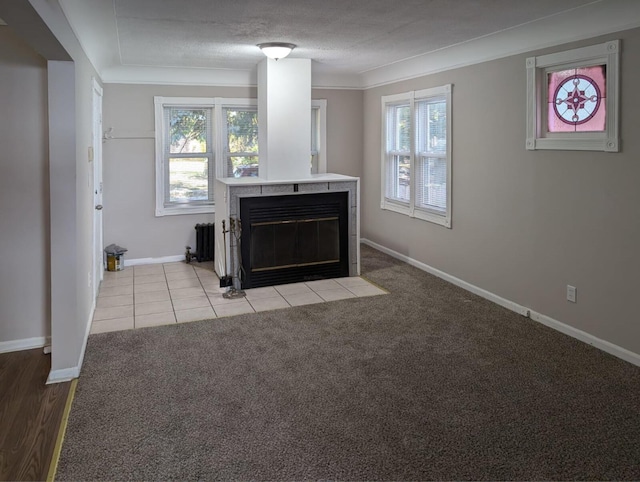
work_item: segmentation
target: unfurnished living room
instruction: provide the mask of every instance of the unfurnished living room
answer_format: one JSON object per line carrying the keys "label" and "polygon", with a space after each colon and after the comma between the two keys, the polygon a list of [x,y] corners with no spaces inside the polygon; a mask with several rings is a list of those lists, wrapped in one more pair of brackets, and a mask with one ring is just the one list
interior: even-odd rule
{"label": "unfurnished living room", "polygon": [[637,306],[640,234],[640,96],[640,3],[636,0],[429,0],[392,2],[388,0],[5,0],[0,7],[0,480],[640,480],[640,319]]}

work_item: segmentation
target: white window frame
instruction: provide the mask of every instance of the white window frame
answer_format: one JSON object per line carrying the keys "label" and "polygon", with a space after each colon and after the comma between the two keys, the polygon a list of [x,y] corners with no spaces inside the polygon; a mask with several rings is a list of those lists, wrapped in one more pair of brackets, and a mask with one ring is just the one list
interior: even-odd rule
{"label": "white window frame", "polygon": [[168,134],[164,120],[164,107],[207,108],[211,108],[213,112],[211,126],[212,132],[208,134],[212,140],[212,150],[213,154],[209,168],[213,176],[209,175],[209,199],[213,199],[214,179],[233,175],[226,172],[227,167],[225,147],[226,121],[223,116],[225,108],[257,107],[257,99],[235,98],[224,98],[218,97],[212,98],[168,97],[154,96],[155,116],[155,133],[156,147],[155,162],[156,184],[156,198],[155,213],[157,217],[173,215],[215,213],[215,206],[213,201],[192,203],[165,204],[166,186],[169,181],[167,177],[166,160],[164,156],[164,139]]}
{"label": "white window frame", "polygon": [[[527,77],[527,127],[526,150],[546,149],[561,150],[581,150],[619,152],[619,61],[620,41],[616,40],[600,44],[526,59]],[[548,73],[580,67],[592,66],[597,64],[606,65],[606,119],[604,132],[548,132],[547,111],[547,90],[546,81]]]}
{"label": "white window frame", "polygon": [[[421,90],[386,96],[382,96],[381,101],[382,108],[381,157],[381,209],[391,211],[451,228],[452,196],[452,84]],[[446,100],[447,118],[446,169],[447,173],[446,186],[446,209],[443,213],[422,208],[416,206],[416,195],[418,179],[417,172],[417,158],[420,154],[416,152],[415,115],[415,103],[421,101],[444,96]],[[399,104],[408,104],[410,108],[411,130],[410,149],[409,153],[392,151],[388,151],[387,114],[388,107]],[[409,202],[404,202],[387,197],[387,178],[389,171],[389,164],[394,155],[408,155],[410,160],[410,191]]]}
{"label": "white window frame", "polygon": [[212,128],[215,133],[215,103],[214,99],[204,98],[160,97],[154,97],[155,113],[156,153],[155,159],[156,181],[156,216],[209,213],[214,212],[213,201],[212,182],[214,177],[216,162],[215,146],[216,142],[213,133],[208,133],[208,137],[212,142],[211,150],[213,154],[210,159],[209,170],[209,202],[200,201],[196,203],[165,204],[165,199],[169,178],[164,149],[165,139],[168,134],[164,119],[164,111],[166,107],[203,108],[212,108]]}
{"label": "white window frame", "polygon": [[[326,99],[311,100],[311,113],[313,118],[315,115],[315,126],[312,120],[312,130],[311,163],[311,174],[326,173],[327,171],[326,140],[326,123],[327,101]],[[314,135],[315,137],[315,146],[314,143]]]}

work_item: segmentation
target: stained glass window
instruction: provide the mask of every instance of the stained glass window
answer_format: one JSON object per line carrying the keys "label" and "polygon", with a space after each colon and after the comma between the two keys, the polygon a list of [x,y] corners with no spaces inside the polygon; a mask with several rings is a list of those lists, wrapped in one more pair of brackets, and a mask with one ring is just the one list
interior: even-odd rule
{"label": "stained glass window", "polygon": [[548,73],[548,98],[548,132],[605,132],[606,114],[606,65],[596,65]]}
{"label": "stained glass window", "polygon": [[527,78],[527,136],[525,145],[527,150],[549,149],[618,152],[620,147],[618,114],[619,102],[618,88],[620,73],[620,40],[614,40],[603,43],[526,58]]}

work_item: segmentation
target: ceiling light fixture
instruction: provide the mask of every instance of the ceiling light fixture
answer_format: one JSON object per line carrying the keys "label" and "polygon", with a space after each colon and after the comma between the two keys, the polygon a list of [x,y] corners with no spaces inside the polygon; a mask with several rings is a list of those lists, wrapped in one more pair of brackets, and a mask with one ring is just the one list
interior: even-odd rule
{"label": "ceiling light fixture", "polygon": [[258,44],[258,46],[267,57],[272,59],[277,60],[287,57],[290,53],[296,46],[295,44],[278,42],[269,42],[267,43]]}

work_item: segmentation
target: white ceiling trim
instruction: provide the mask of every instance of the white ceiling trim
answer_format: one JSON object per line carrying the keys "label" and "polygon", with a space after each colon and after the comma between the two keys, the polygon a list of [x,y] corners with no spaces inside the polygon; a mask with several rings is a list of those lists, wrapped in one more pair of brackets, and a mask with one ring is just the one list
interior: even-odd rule
{"label": "white ceiling trim", "polygon": [[[104,69],[101,74],[102,83],[139,84],[182,85],[214,86],[223,87],[257,87],[257,67],[249,71],[245,70],[196,68],[162,67],[131,66],[117,66]],[[361,77],[357,75],[314,74],[312,88],[335,89],[361,89]]]}
{"label": "white ceiling trim", "polygon": [[362,88],[367,89],[440,72],[554,46],[638,27],[640,26],[640,0],[617,0],[614,2],[596,3],[573,10],[570,15],[558,15],[529,23],[457,45],[377,68],[363,73]]}
{"label": "white ceiling trim", "polygon": [[106,67],[101,74],[102,82],[107,83],[139,84],[182,85],[225,86],[235,87],[256,85],[256,71],[247,71],[223,69],[188,68],[166,67],[126,66]]}

